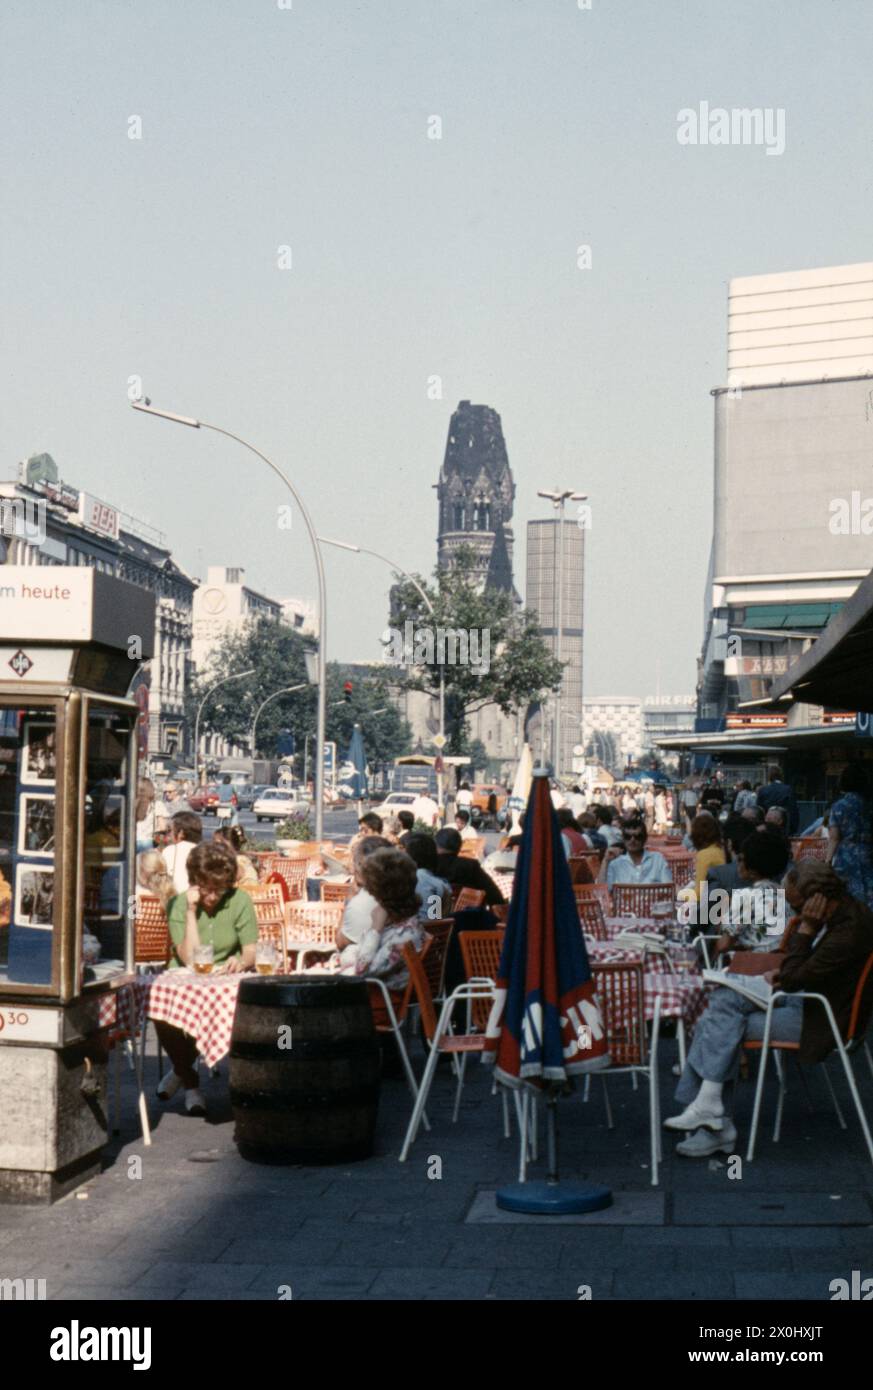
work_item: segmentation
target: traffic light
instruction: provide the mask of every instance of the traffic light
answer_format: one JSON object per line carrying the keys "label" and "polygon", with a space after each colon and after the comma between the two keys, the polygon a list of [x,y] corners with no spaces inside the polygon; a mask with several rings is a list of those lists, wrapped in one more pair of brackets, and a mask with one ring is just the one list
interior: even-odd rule
{"label": "traffic light", "polygon": [[343,698],[346,703],[350,703],[352,697],[353,685],[351,681],[346,681],[343,686]]}

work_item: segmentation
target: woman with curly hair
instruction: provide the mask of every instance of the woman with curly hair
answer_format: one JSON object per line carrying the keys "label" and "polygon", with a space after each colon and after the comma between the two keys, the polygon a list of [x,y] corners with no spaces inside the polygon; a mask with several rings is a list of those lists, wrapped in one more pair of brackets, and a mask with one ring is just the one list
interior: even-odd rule
{"label": "woman with curly hair", "polygon": [[[231,974],[254,968],[258,928],[253,905],[249,895],[236,887],[237,864],[235,855],[226,844],[210,842],[197,844],[187,859],[187,871],[191,886],[173,899],[168,915],[173,954],[169,968],[191,967],[198,945],[212,946],[214,974]],[[156,1021],[157,1034],[174,1067],[161,1081],[157,1092],[160,1099],[169,1100],[183,1085],[185,1089],[185,1109],[191,1115],[206,1115],[205,1101],[199,1090],[196,1066],[197,1043],[188,1033],[163,1021]]]}
{"label": "woman with curly hair", "polygon": [[403,947],[408,944],[420,952],[427,935],[418,917],[417,870],[414,860],[401,849],[387,848],[378,850],[360,863],[359,876],[363,887],[376,902],[369,927],[362,936],[357,946],[354,965],[348,972],[361,976],[376,976],[382,978],[389,989],[403,989],[408,981],[408,973],[402,955]]}

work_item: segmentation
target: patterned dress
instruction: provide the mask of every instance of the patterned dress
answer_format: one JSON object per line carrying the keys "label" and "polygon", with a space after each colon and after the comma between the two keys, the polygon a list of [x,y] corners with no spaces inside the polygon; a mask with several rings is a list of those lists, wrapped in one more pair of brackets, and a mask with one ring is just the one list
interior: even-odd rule
{"label": "patterned dress", "polygon": [[424,925],[414,916],[402,921],[388,925],[381,930],[371,927],[364,932],[357,947],[354,968],[354,973],[359,976],[375,976],[381,978],[389,990],[402,990],[408,982],[408,972],[402,954],[404,945],[412,945],[415,951],[420,952],[427,935]]}
{"label": "patterned dress", "polygon": [[873,907],[873,812],[869,801],[857,793],[848,792],[834,803],[831,810],[829,825],[838,828],[840,839],[832,860],[832,867],[844,881],[851,895],[867,907]]}

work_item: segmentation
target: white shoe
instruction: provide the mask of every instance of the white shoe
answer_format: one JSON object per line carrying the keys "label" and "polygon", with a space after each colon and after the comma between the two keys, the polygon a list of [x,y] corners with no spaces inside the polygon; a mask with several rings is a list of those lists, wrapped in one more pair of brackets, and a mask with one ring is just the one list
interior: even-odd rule
{"label": "white shoe", "polygon": [[670,1117],[663,1122],[666,1129],[692,1131],[703,1128],[713,1131],[721,1130],[724,1120],[724,1114],[723,1110],[717,1113],[694,1100],[679,1116]]}
{"label": "white shoe", "polygon": [[689,1158],[698,1158],[707,1157],[719,1152],[734,1154],[738,1136],[736,1128],[731,1120],[725,1117],[721,1132],[714,1134],[702,1128],[676,1145],[676,1153]]}
{"label": "white shoe", "polygon": [[164,1101],[171,1099],[182,1086],[182,1079],[171,1068],[161,1080],[157,1088],[157,1094],[158,1098]]}
{"label": "white shoe", "polygon": [[207,1113],[205,1100],[199,1089],[195,1088],[186,1089],[185,1096],[185,1106],[186,1112],[190,1115],[203,1117]]}

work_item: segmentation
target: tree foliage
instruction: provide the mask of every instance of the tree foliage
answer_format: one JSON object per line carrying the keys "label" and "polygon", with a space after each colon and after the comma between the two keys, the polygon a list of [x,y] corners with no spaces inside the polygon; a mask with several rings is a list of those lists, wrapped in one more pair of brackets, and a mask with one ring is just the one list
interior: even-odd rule
{"label": "tree foliage", "polygon": [[[253,668],[255,674],[219,687],[204,706],[200,722],[201,732],[211,731],[242,747],[250,748],[253,718],[263,700],[284,687],[303,685],[303,690],[271,700],[261,711],[257,725],[257,750],[262,757],[274,757],[280,732],[288,728],[295,737],[298,766],[302,772],[305,736],[315,737],[317,725],[317,687],[308,683],[304,654],[309,642],[287,625],[264,620],[228,633],[212,654],[209,665],[191,684],[187,712],[192,735],[197,706],[214,684],[234,674]],[[386,674],[379,670],[373,679],[354,678],[351,702],[343,699],[344,667],[328,662],[327,687],[326,738],[337,743],[338,760],[342,759],[356,721],[360,724],[369,762],[389,761],[409,748],[410,728],[391,704]]]}
{"label": "tree foliage", "polygon": [[468,550],[459,550],[452,570],[437,570],[435,585],[422,583],[434,608],[432,616],[414,586],[404,579],[395,586],[392,622],[403,635],[408,621],[414,630],[447,630],[479,634],[479,655],[487,635],[487,663],[451,663],[451,645],[442,653],[436,641],[432,655],[423,653],[421,642],[412,643],[404,657],[402,685],[438,697],[441,670],[445,680],[445,729],[449,741],[446,752],[463,753],[465,723],[469,716],[488,705],[496,705],[506,715],[525,708],[558,685],[563,665],[552,657],[539,631],[539,620],[532,610],[517,608],[511,594],[501,590],[483,589],[471,578],[472,556]]}

